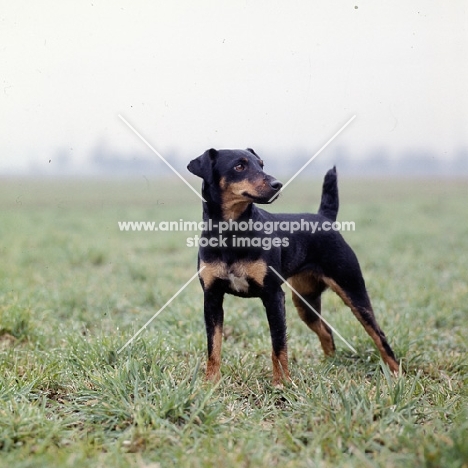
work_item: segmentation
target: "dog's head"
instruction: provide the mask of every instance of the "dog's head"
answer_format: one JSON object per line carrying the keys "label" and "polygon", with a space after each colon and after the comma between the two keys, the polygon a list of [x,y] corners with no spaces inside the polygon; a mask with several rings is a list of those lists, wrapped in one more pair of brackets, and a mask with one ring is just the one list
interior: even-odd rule
{"label": "dog's head", "polygon": [[204,182],[204,193],[209,193],[211,199],[227,206],[255,203],[265,204],[270,203],[276,198],[282,186],[280,182],[263,171],[263,162],[253,149],[243,150],[218,150],[212,149],[208,150],[202,155],[191,161],[187,167],[190,172],[202,178]]}

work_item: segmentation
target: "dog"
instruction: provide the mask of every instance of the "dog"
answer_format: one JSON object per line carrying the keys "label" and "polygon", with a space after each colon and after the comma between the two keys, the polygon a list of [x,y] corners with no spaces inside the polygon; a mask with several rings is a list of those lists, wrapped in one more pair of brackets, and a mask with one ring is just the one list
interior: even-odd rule
{"label": "dog", "polygon": [[[330,356],[336,351],[332,331],[321,319],[321,294],[328,288],[334,291],[352,311],[375,343],[384,361],[395,375],[399,370],[399,363],[375,317],[356,255],[337,230],[318,229],[313,233],[305,229],[293,232],[280,230],[281,223],[306,223],[330,224],[336,220],[339,204],[336,168],[330,169],[324,179],[322,196],[318,214],[272,214],[256,206],[256,204],[268,204],[278,197],[282,183],[263,171],[263,162],[253,149],[242,150],[221,150],[211,149],[189,163],[186,169],[202,179],[203,213],[204,229],[200,238],[198,260],[199,278],[204,294],[204,315],[207,337],[208,358],[205,378],[216,383],[221,377],[220,368],[224,312],[223,301],[225,293],[247,298],[259,297],[264,305],[269,325],[272,345],[273,383],[276,387],[289,379],[285,310],[285,295],[281,285],[286,279],[293,290],[292,299],[300,317],[318,336],[325,355]],[[268,234],[257,227],[261,225],[269,227]],[[233,228],[243,226],[242,232]]]}

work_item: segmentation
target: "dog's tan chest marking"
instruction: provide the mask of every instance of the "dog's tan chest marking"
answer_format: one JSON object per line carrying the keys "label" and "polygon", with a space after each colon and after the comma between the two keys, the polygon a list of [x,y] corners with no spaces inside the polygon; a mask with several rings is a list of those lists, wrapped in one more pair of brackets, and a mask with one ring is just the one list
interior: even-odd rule
{"label": "dog's tan chest marking", "polygon": [[230,287],[233,291],[247,293],[249,288],[249,279],[255,281],[259,286],[263,286],[264,278],[267,272],[267,265],[262,259],[255,261],[239,261],[229,265],[223,262],[215,262],[209,263],[201,262],[200,267],[205,267],[200,274],[202,280],[205,288],[210,288],[213,283],[216,279],[221,279],[229,281]]}

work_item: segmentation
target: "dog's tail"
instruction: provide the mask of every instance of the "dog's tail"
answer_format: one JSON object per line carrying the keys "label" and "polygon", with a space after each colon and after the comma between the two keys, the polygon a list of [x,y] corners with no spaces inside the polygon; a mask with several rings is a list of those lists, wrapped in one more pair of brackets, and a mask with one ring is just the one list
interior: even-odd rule
{"label": "dog's tail", "polygon": [[333,221],[335,221],[337,217],[339,206],[339,200],[337,180],[337,175],[336,168],[335,166],[329,170],[325,176],[323,184],[322,192],[322,196],[320,205],[318,213],[322,215]]}

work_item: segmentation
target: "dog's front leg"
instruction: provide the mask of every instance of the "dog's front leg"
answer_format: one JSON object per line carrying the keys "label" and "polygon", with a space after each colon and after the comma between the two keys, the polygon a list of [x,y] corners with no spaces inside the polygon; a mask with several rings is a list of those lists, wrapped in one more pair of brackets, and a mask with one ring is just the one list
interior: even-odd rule
{"label": "dog's front leg", "polygon": [[262,297],[262,301],[265,307],[269,325],[272,343],[273,382],[274,386],[280,386],[283,379],[290,380],[288,365],[287,343],[286,330],[285,305],[285,294],[279,286],[278,289],[269,292]]}
{"label": "dog's front leg", "polygon": [[204,290],[204,313],[207,338],[208,359],[206,371],[206,379],[215,382],[219,381],[221,375],[220,371],[223,323],[224,314],[223,307],[223,301],[224,293],[212,289]]}

